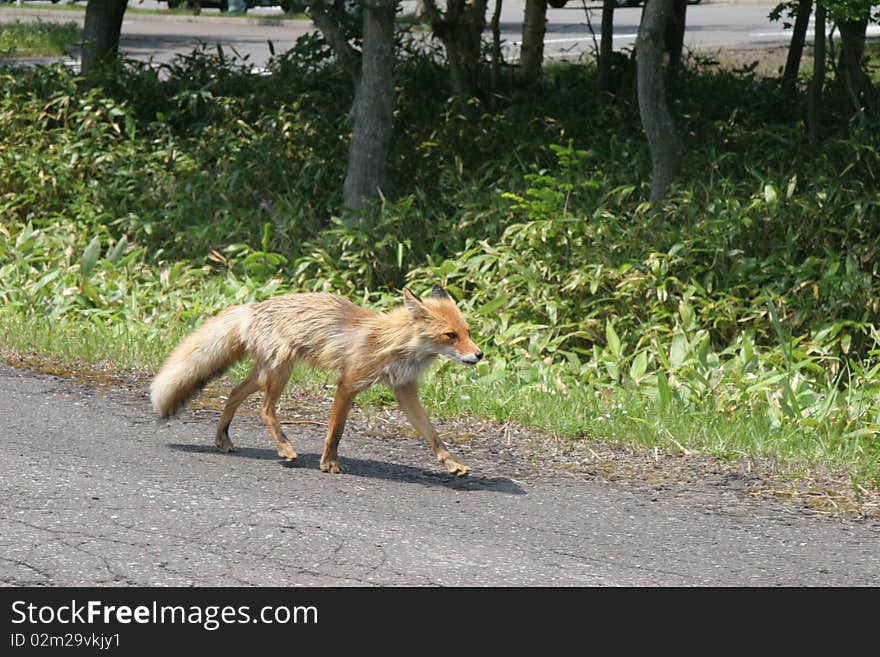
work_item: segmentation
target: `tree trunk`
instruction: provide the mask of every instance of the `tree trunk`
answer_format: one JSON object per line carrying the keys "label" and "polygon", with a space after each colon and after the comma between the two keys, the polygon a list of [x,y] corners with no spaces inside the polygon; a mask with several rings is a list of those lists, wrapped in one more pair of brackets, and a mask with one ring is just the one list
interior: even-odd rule
{"label": "tree trunk", "polygon": [[605,93],[610,91],[611,87],[611,77],[613,50],[613,31],[614,9],[616,5],[616,0],[603,0],[600,45],[598,64],[598,79],[597,84],[599,93]]}
{"label": "tree trunk", "polygon": [[869,77],[862,68],[862,62],[864,55],[866,30],[868,19],[864,18],[857,20],[848,20],[839,22],[841,41],[838,68],[838,72],[844,93],[853,107],[854,112],[865,110],[872,115],[880,115],[880,109],[876,92]]}
{"label": "tree trunk", "polygon": [[808,93],[807,122],[810,141],[814,143],[818,141],[821,129],[822,95],[825,79],[826,57],[826,8],[821,4],[817,4],[815,18],[814,57],[813,72]]}
{"label": "tree trunk", "polygon": [[445,11],[441,12],[433,0],[426,0],[427,12],[431,19],[433,33],[443,44],[447,54],[451,85],[454,95],[473,95],[479,87],[479,72],[482,59],[482,34],[486,23],[485,19],[487,0],[447,0]]}
{"label": "tree trunk", "polygon": [[92,69],[97,63],[103,59],[117,56],[122,23],[128,0],[88,0],[85,13],[83,33],[83,45],[81,53],[81,71],[85,73]]}
{"label": "tree trunk", "polygon": [[347,170],[343,188],[343,202],[346,208],[355,212],[352,220],[358,220],[363,210],[367,209],[372,201],[389,194],[387,167],[387,157],[391,135],[394,104],[394,21],[396,0],[376,0],[368,4],[364,2],[362,60],[361,69],[352,109],[353,129],[349,150]]}
{"label": "tree trunk", "polygon": [[[306,0],[310,17],[324,39],[334,52],[345,69],[353,78],[356,90],[359,83],[361,71],[361,53],[350,44],[347,37],[340,24],[344,18],[338,14],[332,6],[325,7],[322,0]],[[332,15],[327,11],[333,11]]]}
{"label": "tree trunk", "polygon": [[684,39],[686,20],[687,0],[673,0],[671,12],[666,22],[665,37],[665,48],[669,58],[669,69],[675,71],[680,67]]}
{"label": "tree trunk", "polygon": [[527,90],[535,87],[540,82],[542,75],[543,51],[544,39],[546,28],[546,13],[547,5],[546,0],[526,0],[524,16],[522,44],[520,58],[520,68],[523,85]]}
{"label": "tree trunk", "polygon": [[491,22],[492,42],[491,62],[492,64],[492,85],[493,89],[497,89],[500,82],[500,72],[502,63],[502,58],[500,28],[500,19],[503,0],[495,0]]}
{"label": "tree trunk", "polygon": [[799,0],[789,49],[781,83],[782,89],[787,93],[793,93],[796,84],[810,16],[812,9],[812,0]]}
{"label": "tree trunk", "polygon": [[674,122],[668,106],[665,89],[663,59],[666,26],[671,12],[673,0],[650,0],[645,7],[636,43],[637,61],[637,90],[640,115],[646,134],[652,161],[652,187],[650,197],[652,203],[662,200],[680,170],[680,147]]}

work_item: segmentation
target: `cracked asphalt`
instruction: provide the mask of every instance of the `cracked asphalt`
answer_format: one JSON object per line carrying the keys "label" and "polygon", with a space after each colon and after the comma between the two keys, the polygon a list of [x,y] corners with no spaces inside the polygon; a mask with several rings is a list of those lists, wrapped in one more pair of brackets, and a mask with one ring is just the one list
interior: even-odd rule
{"label": "cracked asphalt", "polygon": [[246,415],[233,423],[231,434],[240,450],[228,456],[212,447],[216,412],[187,410],[167,423],[153,418],[145,389],[104,388],[0,364],[0,582],[9,586],[360,586],[880,586],[880,523],[815,517],[745,494],[735,481],[719,480],[666,492],[626,482],[603,482],[530,465],[502,444],[485,441],[456,445],[454,451],[475,468],[471,477],[459,480],[444,474],[423,443],[404,436],[395,439],[364,436],[354,421],[339,449],[347,475],[322,474],[318,468],[323,427],[291,423],[284,427],[302,456],[293,467],[281,464],[259,419]]}

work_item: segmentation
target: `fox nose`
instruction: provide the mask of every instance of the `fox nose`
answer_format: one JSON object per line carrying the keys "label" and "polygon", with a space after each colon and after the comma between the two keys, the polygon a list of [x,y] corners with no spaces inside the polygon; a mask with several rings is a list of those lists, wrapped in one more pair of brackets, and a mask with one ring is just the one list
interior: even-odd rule
{"label": "fox nose", "polygon": [[480,360],[483,358],[484,354],[482,351],[478,350],[474,355],[474,356],[478,362]]}

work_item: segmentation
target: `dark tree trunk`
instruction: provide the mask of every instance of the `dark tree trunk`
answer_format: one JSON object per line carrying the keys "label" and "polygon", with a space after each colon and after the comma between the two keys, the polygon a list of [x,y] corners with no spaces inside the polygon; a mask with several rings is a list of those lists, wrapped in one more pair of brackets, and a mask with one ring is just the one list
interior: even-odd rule
{"label": "dark tree trunk", "polygon": [[374,201],[389,194],[387,167],[387,157],[392,129],[392,119],[395,99],[394,90],[394,21],[396,0],[376,0],[368,4],[364,2],[362,60],[361,69],[352,109],[353,129],[349,150],[347,170],[343,188],[343,202],[346,208],[355,211],[355,218]]}
{"label": "dark tree trunk", "polygon": [[356,89],[360,79],[361,59],[361,53],[350,44],[346,35],[340,25],[340,21],[345,19],[336,13],[335,7],[325,7],[322,0],[306,0],[311,18],[324,39],[334,52],[343,66],[354,79]]}
{"label": "dark tree trunk", "polygon": [[808,93],[807,120],[809,138],[811,142],[817,142],[821,131],[822,113],[822,96],[825,80],[826,58],[826,7],[817,3],[815,20],[814,56],[813,72]]}
{"label": "dark tree trunk", "polygon": [[369,221],[371,202],[389,194],[387,158],[391,135],[394,104],[394,22],[397,0],[359,0],[363,10],[363,27],[362,50],[358,50],[351,45],[339,22],[339,16],[334,17],[327,11],[334,11],[321,0],[307,0],[311,18],[353,79],[355,94],[351,112],[352,124],[352,136],[350,141],[346,174],[343,186],[343,204],[348,211],[342,217],[349,223]]}
{"label": "dark tree trunk", "polygon": [[491,21],[492,43],[492,51],[491,55],[492,69],[492,83],[493,89],[498,87],[500,80],[500,72],[502,63],[502,58],[500,28],[500,17],[502,8],[503,0],[495,0],[495,4]]}
{"label": "dark tree trunk", "polygon": [[665,40],[665,30],[672,8],[673,0],[650,0],[645,7],[636,43],[637,63],[637,87],[640,115],[646,134],[652,161],[652,185],[650,200],[655,203],[663,198],[680,170],[680,147],[674,122],[668,106],[665,88],[663,60]]}
{"label": "dark tree trunk", "polygon": [[676,71],[680,65],[682,55],[686,21],[687,0],[672,0],[672,9],[666,24],[665,37],[665,48],[669,58],[669,66],[672,71]]}
{"label": "dark tree trunk", "polygon": [[520,58],[520,68],[524,89],[530,89],[534,87],[541,81],[542,73],[544,36],[546,29],[546,13],[547,5],[546,0],[526,0],[524,16],[522,44]]}
{"label": "dark tree trunk", "polygon": [[812,0],[799,0],[793,31],[781,83],[783,90],[788,93],[793,93],[796,84],[810,16],[812,9]]}
{"label": "dark tree trunk", "polygon": [[854,112],[865,110],[872,115],[877,115],[880,111],[877,95],[869,76],[865,72],[862,66],[862,62],[864,55],[866,30],[868,19],[842,21],[838,24],[840,29],[841,39],[838,67],[838,73],[844,93],[853,107]]}
{"label": "dark tree trunk", "polygon": [[81,53],[81,71],[86,72],[93,68],[98,62],[106,58],[115,57],[118,51],[122,23],[128,0],[88,0],[85,13],[83,33],[83,45]]}
{"label": "dark tree trunk", "polygon": [[473,95],[479,87],[479,72],[482,59],[482,34],[486,24],[485,14],[488,0],[447,0],[445,11],[441,12],[433,0],[427,0],[426,5],[428,14],[431,18],[432,31],[443,44],[447,54],[450,76],[450,82],[454,95]]}
{"label": "dark tree trunk", "polygon": [[609,92],[611,88],[611,77],[613,50],[613,31],[614,9],[616,5],[616,0],[603,0],[600,45],[598,63],[598,91],[601,93]]}

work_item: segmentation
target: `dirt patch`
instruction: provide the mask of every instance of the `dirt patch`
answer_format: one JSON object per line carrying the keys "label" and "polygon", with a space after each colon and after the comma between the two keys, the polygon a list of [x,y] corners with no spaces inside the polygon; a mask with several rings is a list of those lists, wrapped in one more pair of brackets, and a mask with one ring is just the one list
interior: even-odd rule
{"label": "dirt patch", "polygon": [[880,488],[868,489],[854,482],[848,473],[825,468],[818,464],[779,463],[770,459],[752,458],[723,459],[684,450],[669,452],[640,445],[612,444],[595,439],[561,440],[539,435],[534,429],[482,420],[460,419],[438,427],[447,442],[454,443],[456,435],[471,431],[474,437],[468,441],[468,446],[497,450],[504,446],[519,460],[530,464],[536,471],[544,473],[551,471],[570,476],[585,477],[616,482],[627,482],[680,494],[699,488],[733,488],[750,497],[777,501],[806,513],[843,518],[880,520]]}

